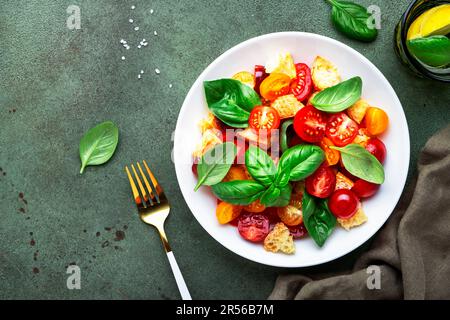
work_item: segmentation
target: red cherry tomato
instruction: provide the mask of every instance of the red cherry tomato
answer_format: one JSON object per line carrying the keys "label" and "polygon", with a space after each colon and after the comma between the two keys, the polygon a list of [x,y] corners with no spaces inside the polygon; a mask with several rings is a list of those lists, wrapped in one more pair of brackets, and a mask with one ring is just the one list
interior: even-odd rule
{"label": "red cherry tomato", "polygon": [[268,234],[270,230],[270,225],[268,217],[266,215],[258,214],[244,214],[239,217],[238,224],[238,230],[241,236],[245,239],[252,242],[260,242],[264,240]]}
{"label": "red cherry tomato", "polygon": [[307,106],[298,111],[294,119],[294,129],[298,136],[303,140],[308,142],[315,143],[321,141],[325,134],[326,122],[326,114],[316,109],[312,106]]}
{"label": "red cherry tomato", "polygon": [[338,218],[343,219],[348,219],[354,216],[358,209],[360,202],[356,195],[350,190],[346,189],[341,189],[334,192],[331,196],[329,200],[329,208],[332,213]]}
{"label": "red cherry tomato", "polygon": [[330,196],[335,189],[336,183],[336,176],[333,170],[329,167],[321,166],[310,176],[306,178],[306,189],[308,193],[319,198],[326,198]]}
{"label": "red cherry tomato", "polygon": [[376,138],[371,138],[367,143],[367,144],[365,148],[378,159],[380,163],[384,163],[386,156],[387,151],[385,146],[383,142],[380,139]]}
{"label": "red cherry tomato", "polygon": [[291,93],[301,102],[307,99],[310,95],[312,91],[312,81],[310,68],[305,64],[299,63],[295,65],[296,69],[297,76],[291,83]]}
{"label": "red cherry tomato", "polygon": [[253,108],[249,118],[249,126],[256,130],[261,130],[261,129],[269,131],[278,128],[280,124],[280,117],[277,110],[271,107],[265,106],[260,106]]}
{"label": "red cherry tomato", "polygon": [[307,230],[303,223],[299,224],[301,225],[294,226],[290,226],[288,227],[290,231],[290,232],[294,239],[298,239],[303,238],[308,234]]}
{"label": "red cherry tomato", "polygon": [[334,115],[329,119],[326,128],[326,134],[329,139],[331,139],[334,144],[339,147],[342,147],[352,142],[357,134],[359,129],[358,124],[345,114],[346,113],[341,112]]}
{"label": "red cherry tomato", "polygon": [[358,179],[354,184],[354,185],[351,190],[360,198],[367,198],[372,196],[377,192],[380,187],[380,185],[372,183],[369,182],[361,179]]}
{"label": "red cherry tomato", "polygon": [[260,93],[260,86],[264,79],[268,77],[269,74],[266,73],[266,69],[265,67],[260,65],[256,65],[255,68],[254,75],[255,81],[255,85],[254,89],[259,95]]}

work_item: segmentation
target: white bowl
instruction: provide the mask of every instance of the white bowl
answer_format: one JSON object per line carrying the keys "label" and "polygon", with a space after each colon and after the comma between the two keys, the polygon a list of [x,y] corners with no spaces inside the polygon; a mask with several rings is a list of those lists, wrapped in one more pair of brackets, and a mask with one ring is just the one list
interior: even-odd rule
{"label": "white bowl", "polygon": [[[355,249],[365,242],[379,230],[389,217],[397,203],[402,192],[407,178],[410,154],[410,144],[407,122],[400,102],[392,87],[383,75],[369,60],[353,49],[335,40],[315,34],[298,32],[284,32],[265,35],[244,42],[227,51],[218,58],[199,76],[186,97],[178,118],[174,140],[174,160],[178,182],[185,200],[196,219],[210,235],[225,247],[242,257],[267,265],[283,267],[303,267],[316,265],[336,259]],[[201,187],[198,192],[193,191],[197,179],[192,172],[192,152],[202,139],[197,123],[207,115],[208,110],[203,91],[203,81],[229,77],[240,71],[247,70],[251,72],[256,64],[263,64],[280,52],[291,52],[295,62],[304,62],[311,66],[314,59],[317,55],[327,58],[337,66],[343,80],[359,75],[363,81],[363,97],[372,105],[378,106],[386,111],[390,119],[390,126],[387,132],[381,137],[386,145],[388,153],[385,165],[386,180],[376,195],[370,199],[362,202],[369,222],[348,232],[338,226],[321,249],[310,238],[296,240],[296,253],[292,255],[277,254],[266,252],[261,244],[253,244],[241,238],[236,227],[229,225],[223,226],[218,223],[215,214],[216,200],[207,187]]]}

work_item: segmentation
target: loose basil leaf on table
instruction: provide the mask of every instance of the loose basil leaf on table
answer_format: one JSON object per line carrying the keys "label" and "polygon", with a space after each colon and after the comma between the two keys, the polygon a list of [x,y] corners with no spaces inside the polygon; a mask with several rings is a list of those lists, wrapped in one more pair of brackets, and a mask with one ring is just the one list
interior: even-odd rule
{"label": "loose basil leaf on table", "polygon": [[381,184],[385,181],[385,176],[384,169],[381,163],[368,151],[363,147],[357,144],[350,144],[344,147],[340,147],[330,146],[330,148],[340,151],[343,163],[347,171],[348,171],[353,175],[366,181],[371,182],[377,184]]}
{"label": "loose basil leaf on table", "polygon": [[237,149],[234,143],[230,142],[219,144],[205,152],[197,166],[198,178],[198,182],[194,190],[197,191],[201,185],[205,185],[210,186],[221,182],[228,172],[236,157]]}
{"label": "loose basil leaf on table", "polygon": [[261,104],[261,101],[258,94],[250,87],[237,80],[231,79],[221,79],[217,80],[204,82],[204,90],[208,106],[211,112],[219,119],[228,125],[237,128],[243,128],[248,127],[248,121],[250,113],[254,107]]}
{"label": "loose basil leaf on table", "polygon": [[290,177],[290,181],[297,181],[302,180],[314,173],[324,160],[324,152],[320,147],[312,145],[297,145],[285,151],[280,159],[279,166],[279,170],[286,172],[289,172]]}
{"label": "loose basil leaf on table", "polygon": [[370,27],[368,23],[372,16],[368,13],[366,8],[358,4],[346,1],[332,0],[327,0],[332,6],[332,22],[339,31],[349,37],[360,41],[369,42],[375,40],[378,34],[376,27]]}
{"label": "loose basil leaf on table", "polygon": [[262,195],[260,199],[261,204],[265,205],[267,207],[284,207],[288,205],[290,201],[292,191],[292,187],[289,183],[283,187],[279,187],[274,184],[272,184]]}
{"label": "loose basil leaf on table", "polygon": [[271,185],[274,181],[277,170],[274,162],[270,156],[266,152],[259,148],[255,146],[250,146],[245,155],[245,163],[248,171],[253,178],[257,181],[266,186]]}
{"label": "loose basil leaf on table", "polygon": [[266,189],[265,186],[255,181],[247,180],[234,180],[236,181],[223,182],[216,184],[211,187],[213,192],[215,196],[221,200],[232,204],[239,205],[247,205],[259,199],[263,193]]}
{"label": "loose basil leaf on table", "polygon": [[90,129],[82,138],[79,145],[79,153],[82,165],[81,164],[80,175],[84,172],[85,167],[91,165],[98,165],[103,164],[109,160],[113,155],[118,143],[119,133],[118,127],[112,121],[108,121],[100,124],[95,127]]}
{"label": "loose basil leaf on table", "polygon": [[293,125],[293,119],[289,119],[284,122],[283,123],[281,127],[280,143],[281,151],[284,152],[288,149],[289,149],[288,141],[288,137],[287,136],[289,128]]}
{"label": "loose basil leaf on table", "polygon": [[445,36],[440,35],[422,38],[418,38],[407,41],[407,45],[409,50],[417,59],[426,64],[433,67],[443,67],[450,64],[450,39]]}
{"label": "loose basil leaf on table", "polygon": [[320,92],[314,96],[311,100],[311,104],[317,109],[325,112],[334,113],[340,112],[350,107],[360,99],[362,92],[362,79],[357,76],[340,83],[334,86],[328,88]]}
{"label": "loose basil leaf on table", "polygon": [[327,201],[323,199],[317,199],[317,200],[306,192],[304,192],[302,203],[302,207],[304,224],[308,232],[313,239],[319,247],[322,247],[335,228],[336,223],[336,219],[330,211],[328,207]]}

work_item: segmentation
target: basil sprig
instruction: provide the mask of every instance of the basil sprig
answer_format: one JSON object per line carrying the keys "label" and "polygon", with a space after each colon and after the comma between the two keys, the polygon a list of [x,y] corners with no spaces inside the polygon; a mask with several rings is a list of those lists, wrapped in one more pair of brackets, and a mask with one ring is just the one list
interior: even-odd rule
{"label": "basil sprig", "polygon": [[280,147],[282,152],[285,152],[288,148],[289,150],[288,131],[293,124],[293,119],[289,119],[289,120],[284,121],[281,127],[280,138]]}
{"label": "basil sprig", "polygon": [[323,199],[317,199],[310,195],[305,191],[303,196],[302,203],[302,208],[303,218],[304,224],[308,232],[319,247],[322,247],[335,228],[336,222],[336,218],[330,211],[328,207],[327,200]]}
{"label": "basil sprig", "polygon": [[363,147],[358,144],[350,144],[346,146],[341,148],[340,147],[330,146],[330,148],[340,151],[343,163],[347,171],[348,171],[353,175],[364,180],[377,184],[381,184],[385,181],[385,176],[384,169],[382,165],[375,156],[374,156],[367,150]]}
{"label": "basil sprig", "polygon": [[314,172],[324,160],[324,153],[319,147],[308,145],[298,145],[287,150],[283,155],[277,168],[269,155],[258,147],[252,146],[248,149],[245,156],[247,169],[255,181],[241,180],[229,182],[222,182],[212,186],[213,193],[220,199],[227,202],[238,205],[244,205],[249,204],[258,199],[267,207],[282,207],[289,204],[292,191],[292,187],[289,182],[303,179],[314,173]]}
{"label": "basil sprig", "polygon": [[229,126],[236,128],[244,128],[248,127],[248,121],[250,113],[255,106],[262,104],[258,94],[250,87],[237,80],[231,79],[221,79],[217,80],[204,82],[204,89],[207,102],[209,109],[216,117]]}
{"label": "basil sprig", "polygon": [[369,42],[375,40],[378,34],[377,28],[369,26],[368,22],[371,18],[371,16],[364,7],[358,4],[347,1],[333,0],[327,0],[332,6],[332,22],[339,31],[349,37],[360,41]]}
{"label": "basil sprig", "polygon": [[230,168],[233,163],[236,156],[236,147],[234,143],[230,142],[219,144],[205,152],[205,153],[198,164],[197,170],[198,174],[198,182],[194,190],[197,191],[201,185],[211,186],[220,182],[221,182],[228,172]]}
{"label": "basil sprig", "polygon": [[314,96],[311,100],[311,104],[317,109],[326,112],[333,113],[340,112],[350,107],[360,99],[362,92],[362,79],[357,76],[333,86],[326,89],[320,92]]}

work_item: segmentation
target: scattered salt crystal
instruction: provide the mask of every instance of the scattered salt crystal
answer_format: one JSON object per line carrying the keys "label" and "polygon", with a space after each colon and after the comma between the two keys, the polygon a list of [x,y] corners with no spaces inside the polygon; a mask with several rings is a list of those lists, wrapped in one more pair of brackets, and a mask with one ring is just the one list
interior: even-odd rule
{"label": "scattered salt crystal", "polygon": [[138,47],[139,50],[141,47],[141,45],[136,46]]}
{"label": "scattered salt crystal", "polygon": [[129,19],[129,22],[132,23],[135,21],[133,19]]}
{"label": "scattered salt crystal", "polygon": [[124,39],[121,39],[120,42],[121,44],[126,43]]}
{"label": "scattered salt crystal", "polygon": [[157,68],[156,67],[155,72],[156,74],[160,74],[160,70]]}
{"label": "scattered salt crystal", "polygon": [[146,42],[142,44],[144,45],[142,46],[147,46],[148,44],[148,42]]}
{"label": "scattered salt crystal", "polygon": [[169,84],[169,88],[172,88],[174,86],[171,84]]}
{"label": "scattered salt crystal", "polygon": [[135,8],[134,4],[133,6],[132,4],[131,9],[134,10]]}
{"label": "scattered salt crystal", "polygon": [[122,56],[121,59],[124,60],[126,59],[125,56]]}
{"label": "scattered salt crystal", "polygon": [[153,14],[154,12],[154,10],[152,8],[150,11],[150,14]]}
{"label": "scattered salt crystal", "polygon": [[141,70],[140,73],[143,74],[144,74],[144,70]]}
{"label": "scattered salt crystal", "polygon": [[157,36],[158,35],[157,31],[154,31],[154,35]]}
{"label": "scattered salt crystal", "polygon": [[139,27],[135,27],[134,30],[137,31],[139,30]]}
{"label": "scattered salt crystal", "polygon": [[139,74],[138,77],[138,79],[141,79],[141,74]]}

